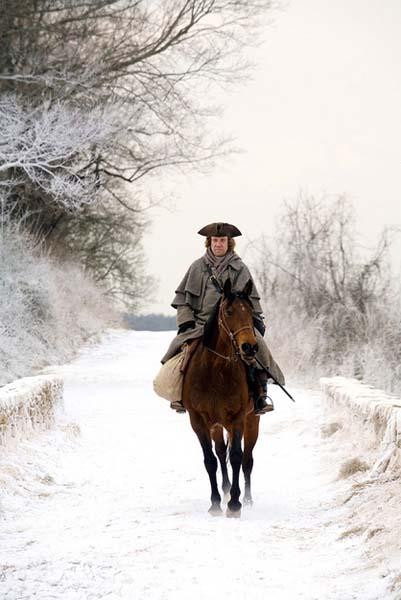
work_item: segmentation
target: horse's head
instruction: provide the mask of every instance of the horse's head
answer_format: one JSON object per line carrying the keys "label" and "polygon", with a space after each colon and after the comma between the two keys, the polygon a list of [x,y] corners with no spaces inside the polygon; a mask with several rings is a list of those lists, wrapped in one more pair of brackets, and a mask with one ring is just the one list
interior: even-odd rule
{"label": "horse's head", "polygon": [[258,347],[254,331],[253,320],[253,310],[250,295],[252,291],[253,284],[251,278],[247,283],[242,292],[233,292],[231,282],[228,278],[224,286],[224,295],[220,307],[220,325],[231,338],[242,359],[249,364],[253,363]]}

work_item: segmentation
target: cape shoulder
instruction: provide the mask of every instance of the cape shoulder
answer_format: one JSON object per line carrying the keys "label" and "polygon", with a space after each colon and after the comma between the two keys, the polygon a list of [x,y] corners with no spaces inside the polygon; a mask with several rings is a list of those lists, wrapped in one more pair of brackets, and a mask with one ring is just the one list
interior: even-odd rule
{"label": "cape shoulder", "polygon": [[[172,305],[175,308],[187,304],[193,307],[200,306],[202,297],[209,274],[206,264],[203,256],[194,261],[190,266],[176,290]],[[253,279],[248,267],[237,254],[231,261],[229,267],[234,271],[233,276],[233,283],[241,290],[244,288],[249,278]],[[255,283],[250,297],[254,303],[254,308],[256,313],[263,313],[259,303],[260,298]]]}
{"label": "cape shoulder", "polygon": [[[198,297],[201,293],[203,274],[204,271],[207,272],[206,266],[202,256],[191,264],[179,285],[175,291],[176,295],[188,293]],[[172,302],[176,304],[176,299]]]}
{"label": "cape shoulder", "polygon": [[[176,293],[182,293],[187,292],[198,297],[201,293],[204,279],[208,279],[209,273],[203,256],[193,262],[188,269],[183,279],[176,290]],[[230,262],[228,266],[237,272],[242,272],[243,277],[241,279],[250,276],[249,269],[238,255],[236,255]]]}

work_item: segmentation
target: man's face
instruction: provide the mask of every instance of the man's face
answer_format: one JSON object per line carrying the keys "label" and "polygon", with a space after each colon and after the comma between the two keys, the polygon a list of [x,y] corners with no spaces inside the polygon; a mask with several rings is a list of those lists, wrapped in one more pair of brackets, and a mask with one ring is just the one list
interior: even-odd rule
{"label": "man's face", "polygon": [[228,249],[228,238],[227,236],[223,237],[216,237],[212,236],[211,239],[211,249],[214,255],[218,257],[222,257],[223,256],[227,253]]}

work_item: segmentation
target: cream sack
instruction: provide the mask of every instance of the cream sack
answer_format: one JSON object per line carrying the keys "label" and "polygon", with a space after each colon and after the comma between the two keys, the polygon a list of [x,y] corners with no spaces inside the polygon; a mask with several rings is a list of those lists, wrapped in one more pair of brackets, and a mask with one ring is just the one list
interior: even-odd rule
{"label": "cream sack", "polygon": [[185,352],[182,351],[177,354],[165,362],[158,373],[153,382],[153,387],[156,394],[170,402],[181,401],[182,396],[183,376],[181,370],[183,363]]}

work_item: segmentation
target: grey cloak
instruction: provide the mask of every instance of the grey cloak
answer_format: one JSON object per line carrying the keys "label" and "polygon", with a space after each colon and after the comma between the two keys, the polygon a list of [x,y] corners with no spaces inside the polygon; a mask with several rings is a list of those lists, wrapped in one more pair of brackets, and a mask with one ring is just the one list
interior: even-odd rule
{"label": "grey cloak", "polygon": [[[212,283],[204,256],[193,262],[175,292],[175,296],[171,305],[177,309],[177,327],[188,321],[195,321],[196,327],[175,336],[161,362],[164,363],[170,358],[179,352],[184,342],[203,336],[204,326],[213,309],[220,298],[221,294]],[[260,297],[252,277],[248,268],[238,255],[235,254],[218,278],[222,287],[229,277],[234,291],[242,291],[250,278],[254,284],[250,298],[253,306],[254,316],[263,320],[262,309],[260,303]],[[285,381],[284,376],[280,368],[273,358],[261,334],[255,329],[257,341],[259,348],[257,357],[264,365],[268,367],[276,379],[284,386]]]}

